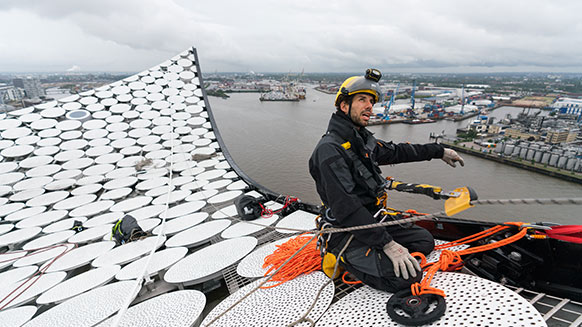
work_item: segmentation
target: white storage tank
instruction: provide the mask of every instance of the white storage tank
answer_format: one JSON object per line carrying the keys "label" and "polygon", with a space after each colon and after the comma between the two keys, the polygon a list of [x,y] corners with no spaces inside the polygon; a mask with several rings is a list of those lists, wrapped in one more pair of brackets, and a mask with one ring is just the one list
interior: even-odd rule
{"label": "white storage tank", "polygon": [[544,151],[542,157],[541,161],[539,161],[543,164],[548,164],[551,156],[551,152],[547,151]]}
{"label": "white storage tank", "polygon": [[493,150],[497,153],[502,153],[504,151],[505,147],[505,142],[499,142],[498,144],[497,142],[495,149]]}
{"label": "white storage tank", "polygon": [[513,152],[515,147],[513,144],[508,144],[505,146],[504,153],[506,156],[510,156]]}
{"label": "white storage tank", "polygon": [[536,149],[530,148],[527,150],[526,159],[526,160],[530,161],[534,159],[534,156],[536,152]]}
{"label": "white storage tank", "polygon": [[527,151],[528,153],[528,149],[525,145],[523,148],[522,146],[520,150],[519,157],[522,159],[526,159]]}
{"label": "white storage tank", "polygon": [[577,158],[573,157],[569,157],[566,164],[566,169],[571,171],[572,170],[574,169],[575,164],[577,160]]}
{"label": "white storage tank", "polygon": [[540,163],[543,155],[544,151],[540,150],[537,150],[534,156],[534,161],[538,163]]}
{"label": "white storage tank", "polygon": [[549,165],[555,167],[557,167],[558,160],[560,156],[560,154],[553,152],[552,153],[549,160]]}
{"label": "white storage tank", "polygon": [[564,156],[560,156],[558,160],[557,167],[561,169],[564,169],[568,160],[568,157]]}

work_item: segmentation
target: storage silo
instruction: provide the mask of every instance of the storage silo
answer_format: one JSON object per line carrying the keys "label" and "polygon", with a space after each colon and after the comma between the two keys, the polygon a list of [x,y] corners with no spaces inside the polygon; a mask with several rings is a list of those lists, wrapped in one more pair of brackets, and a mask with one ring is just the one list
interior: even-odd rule
{"label": "storage silo", "polygon": [[540,163],[544,164],[548,164],[551,156],[551,152],[547,151],[544,151]]}
{"label": "storage silo", "polygon": [[504,151],[504,154],[507,156],[511,156],[512,152],[513,153],[515,146],[516,145],[510,144],[506,144]]}
{"label": "storage silo", "polygon": [[549,165],[555,167],[557,167],[558,159],[560,158],[560,154],[555,152],[552,152],[549,161]]}

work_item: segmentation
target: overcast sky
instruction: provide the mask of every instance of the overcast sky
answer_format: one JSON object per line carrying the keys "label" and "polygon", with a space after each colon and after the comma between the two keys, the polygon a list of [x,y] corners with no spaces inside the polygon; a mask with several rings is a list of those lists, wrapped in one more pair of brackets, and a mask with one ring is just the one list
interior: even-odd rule
{"label": "overcast sky", "polygon": [[0,72],[31,71],[115,71],[132,72],[144,70],[168,59],[191,46],[197,47],[203,72],[230,72],[234,71],[277,72],[299,71],[312,72],[353,72],[376,66],[386,72],[502,72],[507,71],[582,72],[582,1],[539,0],[465,1],[444,0],[432,1],[343,1],[291,0],[263,1],[241,0],[228,1],[166,0],[0,0]]}

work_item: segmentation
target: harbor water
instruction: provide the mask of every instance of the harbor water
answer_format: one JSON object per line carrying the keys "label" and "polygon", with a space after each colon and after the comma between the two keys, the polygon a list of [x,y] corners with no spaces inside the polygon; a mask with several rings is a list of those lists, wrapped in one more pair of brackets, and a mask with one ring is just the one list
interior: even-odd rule
{"label": "harbor water", "polygon": [[[232,93],[228,99],[209,97],[210,104],[217,121],[217,126],[235,162],[255,181],[275,192],[298,197],[305,202],[316,204],[320,203],[313,181],[308,173],[308,160],[319,139],[325,132],[329,118],[334,110],[333,105],[334,95],[324,94],[309,87],[306,100],[296,102],[260,102],[258,93]],[[441,186],[447,191],[463,186],[472,186],[481,199],[582,197],[582,185],[518,168],[464,154],[465,167],[452,168],[439,159],[426,162],[400,164],[381,167],[385,176],[391,176],[398,180],[413,183],[424,183]],[[527,222],[550,221],[565,224],[582,224],[582,211],[580,206],[541,205],[489,205],[472,208],[461,213],[457,217],[499,222],[508,221],[522,221]],[[466,127],[470,119],[458,122],[442,120],[435,123],[414,125],[400,124],[369,126],[377,138],[392,142],[428,143],[430,133],[454,135],[457,128]],[[420,195],[393,192],[389,194],[389,205],[402,210],[415,209],[420,212],[433,213],[443,210],[444,202]],[[509,113],[514,117],[524,109],[513,107],[501,107],[488,114],[501,120]]]}

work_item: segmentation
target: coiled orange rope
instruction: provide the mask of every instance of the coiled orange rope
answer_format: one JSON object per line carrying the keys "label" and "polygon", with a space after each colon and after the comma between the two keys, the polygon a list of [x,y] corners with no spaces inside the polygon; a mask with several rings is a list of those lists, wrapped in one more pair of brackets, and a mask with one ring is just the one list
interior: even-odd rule
{"label": "coiled orange rope", "polygon": [[[519,232],[512,236],[502,240],[492,243],[457,251],[451,251],[445,249],[454,246],[469,243],[483,238],[509,228],[509,226],[498,225],[479,233],[474,234],[459,240],[443,244],[435,247],[435,250],[443,250],[438,262],[432,263],[427,263],[425,257],[422,253],[416,252],[411,254],[421,258],[421,267],[426,270],[426,274],[420,283],[414,283],[411,287],[412,294],[416,296],[424,294],[436,294],[445,297],[444,291],[430,286],[430,284],[437,271],[451,271],[460,270],[463,265],[461,256],[490,250],[501,247],[514,242],[524,237],[527,232],[527,228],[522,228]],[[514,222],[509,222],[505,225],[513,225],[520,227],[524,223]]]}
{"label": "coiled orange rope", "polygon": [[[280,285],[297,277],[302,274],[307,274],[321,269],[321,259],[320,252],[316,247],[317,239],[315,238],[299,253],[290,261],[276,274],[272,276],[270,281],[278,283],[266,286],[262,286],[263,289],[270,288]],[[277,269],[292,255],[296,252],[311,239],[311,236],[302,234],[278,246],[276,250],[270,255],[264,258],[263,268],[270,267],[265,274],[266,277],[273,271]]]}

